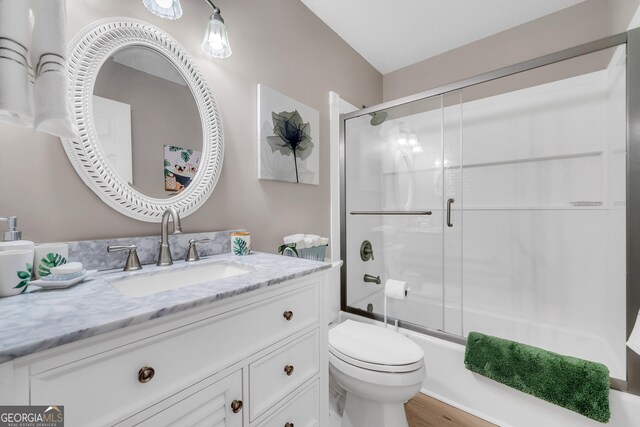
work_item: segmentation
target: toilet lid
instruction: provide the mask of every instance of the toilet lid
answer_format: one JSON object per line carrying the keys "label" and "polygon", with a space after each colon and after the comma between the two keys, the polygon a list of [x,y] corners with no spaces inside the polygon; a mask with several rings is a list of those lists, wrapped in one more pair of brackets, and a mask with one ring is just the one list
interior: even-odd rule
{"label": "toilet lid", "polygon": [[347,320],[329,331],[329,341],[330,351],[337,357],[349,363],[360,365],[357,361],[363,362],[362,367],[370,369],[387,371],[389,369],[379,369],[384,366],[393,367],[405,366],[409,370],[420,368],[423,361],[424,353],[420,347],[408,338],[392,330],[378,326],[350,320]]}

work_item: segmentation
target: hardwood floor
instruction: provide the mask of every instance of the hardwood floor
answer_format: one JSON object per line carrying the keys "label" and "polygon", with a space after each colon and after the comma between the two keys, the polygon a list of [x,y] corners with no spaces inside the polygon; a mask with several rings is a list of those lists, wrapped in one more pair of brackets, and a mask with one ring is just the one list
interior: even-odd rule
{"label": "hardwood floor", "polygon": [[405,405],[408,422],[410,427],[457,427],[461,426],[468,427],[498,427],[493,424],[474,416],[459,409],[446,404],[423,394],[418,394]]}

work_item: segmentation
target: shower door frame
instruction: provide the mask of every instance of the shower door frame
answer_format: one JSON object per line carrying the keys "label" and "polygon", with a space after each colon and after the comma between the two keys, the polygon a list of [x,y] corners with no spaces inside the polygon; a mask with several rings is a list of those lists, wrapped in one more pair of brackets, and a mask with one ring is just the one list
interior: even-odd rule
{"label": "shower door frame", "polygon": [[[381,321],[384,316],[348,306],[347,302],[346,217],[346,152],[345,129],[346,121],[378,111],[445,94],[476,85],[621,45],[626,45],[627,163],[626,194],[626,333],[627,339],[633,328],[640,306],[640,28],[608,37],[485,73],[463,80],[345,114],[340,114],[340,163],[339,167],[340,183],[340,245],[343,262],[341,273],[341,311]],[[611,378],[611,388],[640,396],[640,356],[627,347],[627,379]],[[466,344],[466,338],[391,317],[388,317],[389,321],[398,323],[400,327],[463,345]]]}

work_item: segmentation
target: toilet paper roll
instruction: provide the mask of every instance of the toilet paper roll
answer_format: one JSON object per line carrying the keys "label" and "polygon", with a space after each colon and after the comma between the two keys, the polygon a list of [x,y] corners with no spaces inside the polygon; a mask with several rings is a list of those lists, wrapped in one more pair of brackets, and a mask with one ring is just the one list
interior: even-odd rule
{"label": "toilet paper roll", "polygon": [[640,313],[639,313],[636,320],[634,327],[630,336],[627,342],[627,346],[636,353],[640,355]]}
{"label": "toilet paper roll", "polygon": [[405,300],[407,293],[407,287],[406,282],[392,279],[387,279],[385,286],[385,297],[394,299],[399,300]]}

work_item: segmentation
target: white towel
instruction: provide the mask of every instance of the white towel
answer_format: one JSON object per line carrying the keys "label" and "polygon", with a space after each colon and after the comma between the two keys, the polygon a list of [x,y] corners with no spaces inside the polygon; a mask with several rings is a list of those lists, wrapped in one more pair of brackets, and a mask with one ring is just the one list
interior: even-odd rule
{"label": "white towel", "polygon": [[65,28],[66,17],[65,0],[33,0],[33,9],[35,18],[31,54],[31,58],[35,75],[34,100],[34,130],[41,131],[63,138],[75,138],[77,133],[72,123],[67,94],[68,83],[67,78]]}
{"label": "white towel", "polygon": [[304,240],[304,235],[302,234],[295,234],[293,235],[285,236],[282,241],[286,244],[290,244],[294,243],[296,244],[296,248],[300,248],[301,247],[297,245]]}
{"label": "white towel", "polygon": [[[62,138],[74,138],[78,134],[71,120],[67,91],[68,86],[66,60],[65,23],[65,0],[0,0],[0,48],[5,48],[0,51],[0,120],[32,127],[37,131],[43,131]],[[32,7],[34,18],[33,33],[29,21],[29,7]]]}
{"label": "white towel", "polygon": [[33,72],[30,65],[28,48],[31,34],[29,19],[30,1],[0,0],[0,120],[25,126],[31,127],[33,122],[32,94]]}
{"label": "white towel", "polygon": [[292,235],[286,236],[282,239],[284,243],[287,244],[296,243],[296,249],[302,249],[328,245],[329,239],[321,237],[317,235],[309,234],[296,234]]}
{"label": "white towel", "polygon": [[305,235],[304,238],[305,246],[306,248],[310,248],[318,246],[320,246],[320,236],[314,235],[310,234],[312,235]]}

